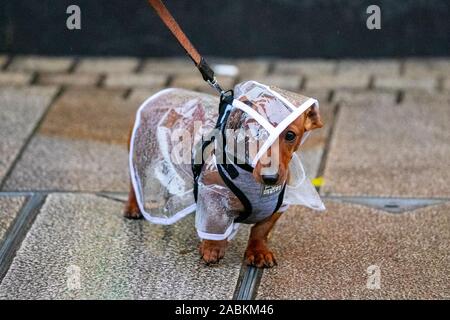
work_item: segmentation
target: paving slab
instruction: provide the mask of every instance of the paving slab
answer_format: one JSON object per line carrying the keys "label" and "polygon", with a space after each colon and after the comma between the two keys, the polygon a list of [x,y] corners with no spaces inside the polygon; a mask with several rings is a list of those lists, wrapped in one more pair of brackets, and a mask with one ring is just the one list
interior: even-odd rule
{"label": "paving slab", "polygon": [[430,103],[439,103],[443,104],[450,105],[450,92],[442,92],[436,93],[415,91],[413,90],[409,90],[404,92],[404,97],[403,95],[402,103],[409,104],[423,104],[424,106]]}
{"label": "paving slab", "polygon": [[446,77],[448,78],[444,78],[443,81],[443,88],[446,92],[450,93],[450,78]]}
{"label": "paving slab", "polygon": [[131,92],[128,97],[128,99],[136,101],[140,103],[144,102],[146,99],[158,92],[164,89],[163,87],[156,87],[152,88],[149,87],[145,88],[133,88]]}
{"label": "paving slab", "polygon": [[0,287],[0,299],[231,299],[236,286],[249,229],[241,230],[231,244],[224,259],[218,266],[208,267],[201,262],[198,255],[198,241],[192,215],[172,226],[153,225],[145,221],[132,221],[122,218],[123,203],[87,194],[51,194],[47,199],[35,222],[26,237]]}
{"label": "paving slab", "polygon": [[11,72],[5,71],[7,72],[0,72],[0,86],[9,85],[26,85],[30,83],[33,76],[31,73],[19,72]]}
{"label": "paving slab", "polygon": [[159,58],[161,59],[154,58],[148,59],[144,61],[141,72],[146,73],[160,74],[171,75],[178,75],[182,74],[189,75],[198,74],[198,70],[192,62],[187,58]]}
{"label": "paving slab", "polygon": [[134,72],[137,68],[139,64],[139,60],[137,58],[127,57],[108,58],[102,57],[97,58],[84,58],[80,60],[75,69],[75,72],[88,73],[102,73],[106,74],[113,73],[130,73]]}
{"label": "paving slab", "polygon": [[428,58],[424,59],[416,58],[412,58],[408,59],[404,62],[404,75],[407,76],[417,77],[434,75],[437,76],[447,76],[450,72],[450,58]]}
{"label": "paving slab", "polygon": [[365,59],[360,60],[343,60],[338,62],[337,73],[341,75],[351,75],[358,76],[362,74],[369,75],[377,75],[400,76],[400,68],[401,64],[399,60],[393,60],[385,59],[379,60]]}
{"label": "paving slab", "polygon": [[84,140],[95,140],[109,143],[124,144],[128,141],[128,133],[133,122],[137,106],[134,104],[123,100],[119,92],[105,93],[105,96],[93,96],[98,93],[94,90],[87,92],[81,89],[67,91],[52,107],[41,127],[37,134],[48,136],[53,136]]}
{"label": "paving slab", "polygon": [[[203,79],[199,73],[195,73],[191,74],[181,74],[174,77],[170,83],[170,87],[181,88],[213,94],[217,95],[217,91],[209,86]],[[221,76],[216,76],[217,80],[220,85],[225,89],[233,88],[235,81],[235,77]]]}
{"label": "paving slab", "polygon": [[319,101],[320,106],[329,102],[329,98],[330,96],[331,90],[325,89],[310,89],[304,88],[300,90],[297,90],[297,92],[308,97],[316,98],[315,99]]}
{"label": "paving slab", "polygon": [[57,91],[56,87],[41,87],[36,86],[27,88],[9,87],[2,87],[0,90],[0,107],[2,111],[0,114],[0,145],[0,181],[2,181],[25,143],[48,107]]}
{"label": "paving slab", "polygon": [[109,92],[94,90],[75,90],[69,90],[58,99],[52,107],[43,123],[18,162],[15,169],[11,174],[5,185],[5,190],[77,190],[100,191],[125,191],[128,187],[127,156],[127,141],[134,119],[135,113],[139,105],[136,101],[126,101],[119,96],[119,92]]}
{"label": "paving slab", "polygon": [[337,66],[337,62],[333,60],[326,60],[304,59],[302,60],[279,60],[275,62],[273,73],[278,74],[285,75],[289,74],[302,75],[327,75],[334,74],[336,70]]}
{"label": "paving slab", "polygon": [[94,87],[98,83],[100,79],[100,75],[96,74],[84,73],[44,73],[39,75],[37,81],[39,84],[48,85],[62,85],[71,86]]}
{"label": "paving slab", "polygon": [[334,116],[335,104],[320,104],[320,112],[324,127],[313,131],[303,145],[301,145],[298,152],[303,163],[306,175],[310,178],[316,178],[320,174],[319,170],[324,152],[326,144],[333,120]]}
{"label": "paving slab", "polygon": [[239,75],[240,81],[251,80],[257,77],[266,75],[269,71],[270,61],[266,60],[250,59],[239,59],[234,61],[239,70]]}
{"label": "paving slab", "polygon": [[7,70],[16,71],[29,71],[52,72],[66,72],[70,69],[74,62],[74,59],[69,57],[54,57],[32,56],[16,56],[8,66]]}
{"label": "paving slab", "polygon": [[8,231],[20,210],[26,201],[26,197],[18,196],[0,196],[0,248],[2,244]]}
{"label": "paving slab", "polygon": [[358,89],[362,90],[368,88],[369,84],[370,76],[363,74],[356,75],[350,74],[328,75],[314,74],[306,77],[305,85],[307,89]]}
{"label": "paving slab", "polygon": [[8,56],[4,55],[0,55],[0,69],[4,67],[4,66],[7,62],[8,60]]}
{"label": "paving slab", "polygon": [[287,90],[297,92],[299,92],[300,86],[301,86],[302,78],[301,76],[293,75],[281,75],[277,75],[259,76],[254,79],[255,80],[259,82],[267,85],[274,86]]}
{"label": "paving slab", "polygon": [[398,77],[382,76],[375,76],[374,84],[374,88],[378,89],[391,90],[418,90],[432,92],[436,90],[438,85],[438,79],[434,76],[429,75],[427,76],[422,76],[408,77],[402,76]]}
{"label": "paving slab", "polygon": [[404,104],[394,105],[375,103],[342,104],[339,111],[324,173],[325,184],[321,190],[323,194],[363,196],[436,197],[450,197],[450,190],[447,185],[450,178],[450,133],[448,129],[448,124],[450,120],[450,110],[446,104],[439,103],[419,104]]}
{"label": "paving slab", "polygon": [[[300,207],[291,208],[278,222],[270,240],[271,246],[278,259],[278,267],[264,271],[258,291],[257,299],[448,299],[450,295],[450,203],[432,206],[401,214],[390,214],[364,206],[326,201],[327,212],[319,213]],[[376,289],[376,281],[371,281],[374,270],[380,270],[380,289]]]}
{"label": "paving slab", "polygon": [[339,90],[335,90],[332,101],[339,103],[357,103],[363,105],[370,102],[378,103],[383,104],[388,104],[392,105],[396,103],[397,97],[397,93],[393,91],[387,92],[380,91],[354,90],[348,90],[343,89]]}
{"label": "paving slab", "polygon": [[167,75],[147,74],[138,74],[126,73],[124,74],[109,74],[104,82],[104,86],[108,88],[122,88],[141,87],[145,88],[152,87],[161,87],[167,84],[168,79]]}
{"label": "paving slab", "polygon": [[31,141],[3,188],[6,191],[29,191],[33,190],[50,191],[68,190],[73,191],[120,191],[124,192],[129,189],[128,156],[126,145],[109,144],[103,142],[82,140],[50,136],[36,135]]}

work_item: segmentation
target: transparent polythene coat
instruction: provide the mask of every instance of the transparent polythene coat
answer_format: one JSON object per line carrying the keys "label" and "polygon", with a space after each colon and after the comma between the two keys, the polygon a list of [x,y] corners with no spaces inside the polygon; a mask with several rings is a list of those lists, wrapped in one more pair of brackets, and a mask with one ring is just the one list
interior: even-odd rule
{"label": "transparent polythene coat", "polygon": [[[244,208],[238,198],[225,186],[218,173],[216,154],[212,151],[206,150],[204,154],[204,164],[198,183],[198,200],[196,205],[194,198],[193,189],[194,184],[191,161],[199,150],[198,146],[202,141],[202,136],[207,136],[213,131],[218,114],[219,99],[211,95],[180,89],[166,89],[147,99],[138,110],[130,144],[129,164],[132,183],[140,210],[146,219],[153,223],[162,224],[172,224],[188,214],[196,211],[196,228],[201,238],[222,239],[229,237],[236,227],[233,221]],[[275,88],[270,88],[252,81],[235,86],[235,99],[229,108],[232,113],[239,109],[242,115],[242,124],[252,130],[256,134],[250,139],[257,139],[262,146],[282,128],[276,127],[290,116],[294,120],[292,113],[297,112],[300,117],[301,111],[291,109],[301,107],[305,102],[316,103],[303,96]],[[297,155],[292,158],[289,169],[290,178],[287,184],[282,208],[296,204],[302,205],[318,210],[323,210],[324,206],[311,182],[305,178],[303,167]],[[267,129],[247,113],[241,103],[260,114],[272,127]],[[247,161],[255,161],[256,152],[250,160],[247,155]]]}

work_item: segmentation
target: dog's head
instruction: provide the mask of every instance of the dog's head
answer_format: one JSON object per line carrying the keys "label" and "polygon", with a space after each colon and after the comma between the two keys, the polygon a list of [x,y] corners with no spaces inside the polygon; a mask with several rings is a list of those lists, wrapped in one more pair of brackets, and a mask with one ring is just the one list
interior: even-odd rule
{"label": "dog's head", "polygon": [[298,149],[301,143],[303,137],[306,133],[323,126],[318,107],[314,105],[308,109],[285,129],[274,143],[260,159],[257,163],[253,171],[253,175],[256,181],[262,184],[269,185],[278,185],[282,184],[287,180],[289,163],[293,156],[293,155]]}
{"label": "dog's head", "polygon": [[311,131],[323,126],[319,112],[318,104],[316,100],[291,92],[274,87],[269,87],[253,81],[248,81],[235,86],[235,93],[236,98],[233,102],[234,107],[228,119],[226,128],[235,130],[233,137],[234,142],[231,147],[227,142],[227,154],[233,153],[235,159],[252,166],[254,178],[259,183],[267,185],[279,185],[284,184],[288,177],[288,171],[289,163],[302,142],[302,138]]}

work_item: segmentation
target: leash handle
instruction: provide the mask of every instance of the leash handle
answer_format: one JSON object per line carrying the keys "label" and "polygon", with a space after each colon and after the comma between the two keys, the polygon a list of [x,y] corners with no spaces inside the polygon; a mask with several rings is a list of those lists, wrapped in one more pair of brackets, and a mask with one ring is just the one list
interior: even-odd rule
{"label": "leash handle", "polygon": [[215,77],[214,72],[207,63],[205,59],[202,57],[189,40],[176,21],[161,0],[147,0],[167,27],[175,37],[180,44],[185,50],[189,57],[191,58],[202,75],[203,79],[209,83],[210,85],[221,93],[223,92],[217,81]]}

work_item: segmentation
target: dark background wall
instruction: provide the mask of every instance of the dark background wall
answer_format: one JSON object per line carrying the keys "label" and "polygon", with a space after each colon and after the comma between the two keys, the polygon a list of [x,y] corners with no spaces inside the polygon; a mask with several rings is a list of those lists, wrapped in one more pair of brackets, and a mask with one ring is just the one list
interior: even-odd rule
{"label": "dark background wall", "polygon": [[[218,56],[337,57],[425,56],[433,55],[442,56],[450,54],[450,0],[386,0],[382,1],[332,0],[240,0],[229,1],[221,0],[167,0],[165,3],[202,54]],[[10,53],[64,55],[118,55],[161,56],[180,55],[182,51],[145,0],[2,0],[0,6],[0,51]],[[66,8],[71,4],[79,4],[82,14],[82,30],[69,31],[66,27]],[[380,5],[382,12],[382,29],[370,31],[366,27],[366,8],[372,4]]]}

